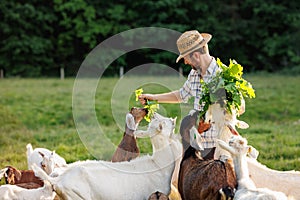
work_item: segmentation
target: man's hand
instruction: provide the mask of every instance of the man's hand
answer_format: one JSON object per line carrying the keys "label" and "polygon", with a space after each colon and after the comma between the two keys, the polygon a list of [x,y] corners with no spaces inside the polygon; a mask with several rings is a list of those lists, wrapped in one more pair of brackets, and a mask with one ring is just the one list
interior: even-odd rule
{"label": "man's hand", "polygon": [[147,100],[155,100],[152,94],[141,94],[138,98],[140,102],[142,105],[146,105],[147,104]]}

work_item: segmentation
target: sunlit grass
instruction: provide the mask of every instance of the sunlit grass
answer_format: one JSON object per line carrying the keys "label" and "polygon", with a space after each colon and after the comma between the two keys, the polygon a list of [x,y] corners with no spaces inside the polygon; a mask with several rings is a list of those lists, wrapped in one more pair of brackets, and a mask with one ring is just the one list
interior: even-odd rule
{"label": "sunlit grass", "polygon": [[[26,143],[32,143],[33,147],[43,147],[55,150],[69,162],[80,160],[101,158],[107,160],[111,158],[113,151],[111,147],[115,147],[121,140],[125,124],[125,116],[131,106],[140,106],[134,99],[134,90],[143,86],[144,92],[154,93],[167,92],[182,85],[183,81],[177,77],[159,77],[165,80],[165,84],[155,84],[153,77],[143,78],[149,84],[140,84],[141,77],[132,77],[127,80],[115,78],[102,78],[98,85],[95,98],[95,112],[104,136],[111,144],[106,146],[99,130],[92,128],[89,135],[79,134],[74,122],[72,110],[72,95],[74,79],[59,80],[55,79],[0,79],[0,150],[1,154],[0,161],[1,167],[12,165],[23,169],[27,168],[26,151]],[[290,169],[300,170],[300,90],[297,89],[300,84],[299,77],[273,75],[268,74],[258,75],[250,74],[245,77],[254,87],[257,97],[246,101],[246,111],[240,118],[249,124],[250,128],[246,130],[239,130],[242,135],[248,138],[250,144],[257,148],[260,152],[259,161],[275,169],[292,170]],[[186,115],[191,107],[190,103],[186,105],[172,104],[160,104],[160,113],[167,116],[173,117],[177,116],[177,134],[181,118]],[[139,139],[138,144],[142,153],[151,153],[151,145],[148,139]],[[88,138],[94,143],[87,149],[83,141]],[[88,121],[92,119],[93,115],[85,115],[84,120]],[[143,129],[147,126],[147,122],[143,121],[140,125]],[[130,88],[131,94],[127,92],[126,88]]]}

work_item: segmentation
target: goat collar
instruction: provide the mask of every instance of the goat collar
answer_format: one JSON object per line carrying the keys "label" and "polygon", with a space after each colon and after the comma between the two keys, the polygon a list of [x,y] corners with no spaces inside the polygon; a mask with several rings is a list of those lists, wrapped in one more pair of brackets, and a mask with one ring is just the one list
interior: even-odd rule
{"label": "goat collar", "polygon": [[133,130],[127,126],[127,125],[126,123],[125,130],[125,134],[127,134],[131,136],[134,136],[134,132],[137,130]]}

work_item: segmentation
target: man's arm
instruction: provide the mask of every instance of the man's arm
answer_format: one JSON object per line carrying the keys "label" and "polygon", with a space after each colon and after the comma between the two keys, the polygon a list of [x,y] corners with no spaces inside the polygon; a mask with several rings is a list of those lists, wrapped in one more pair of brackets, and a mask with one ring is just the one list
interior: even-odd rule
{"label": "man's arm", "polygon": [[180,96],[179,90],[178,90],[170,92],[159,94],[143,94],[139,96],[139,99],[140,101],[143,105],[146,104],[146,100],[145,99],[151,100],[155,100],[159,102],[157,103],[178,103],[182,102],[182,100]]}

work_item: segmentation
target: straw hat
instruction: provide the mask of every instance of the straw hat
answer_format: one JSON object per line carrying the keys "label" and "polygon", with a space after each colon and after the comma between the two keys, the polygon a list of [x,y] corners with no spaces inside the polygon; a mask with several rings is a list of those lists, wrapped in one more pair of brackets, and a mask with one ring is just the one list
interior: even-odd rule
{"label": "straw hat", "polygon": [[177,42],[177,46],[180,53],[179,57],[176,59],[176,63],[185,56],[194,51],[204,46],[209,42],[212,37],[212,35],[207,33],[202,33],[200,34],[197,30],[193,30],[191,31],[187,31],[182,34],[178,39]]}

